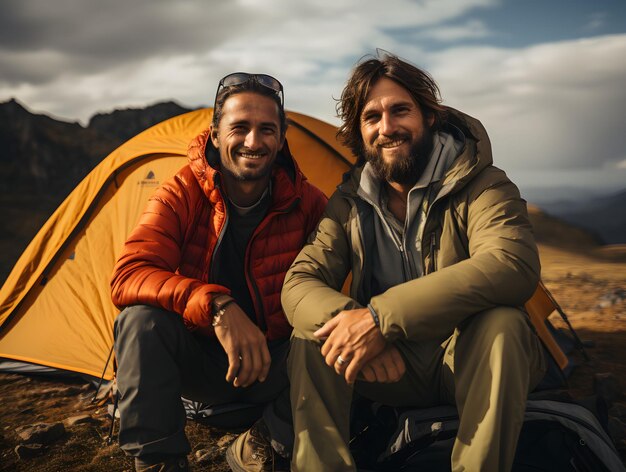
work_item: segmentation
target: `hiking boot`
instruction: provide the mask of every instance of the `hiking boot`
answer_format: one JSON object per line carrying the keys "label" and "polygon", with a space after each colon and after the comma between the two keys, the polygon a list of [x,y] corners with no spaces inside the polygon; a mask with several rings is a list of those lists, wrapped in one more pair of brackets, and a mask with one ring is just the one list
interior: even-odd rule
{"label": "hiking boot", "polygon": [[226,459],[229,465],[234,472],[268,472],[289,471],[290,467],[289,461],[275,452],[271,444],[271,438],[265,422],[261,419],[256,422],[249,430],[239,436],[228,448],[226,454]]}
{"label": "hiking boot", "polygon": [[135,472],[189,472],[189,468],[188,461],[186,456],[174,456],[166,457],[162,456],[158,458],[153,457],[135,458]]}

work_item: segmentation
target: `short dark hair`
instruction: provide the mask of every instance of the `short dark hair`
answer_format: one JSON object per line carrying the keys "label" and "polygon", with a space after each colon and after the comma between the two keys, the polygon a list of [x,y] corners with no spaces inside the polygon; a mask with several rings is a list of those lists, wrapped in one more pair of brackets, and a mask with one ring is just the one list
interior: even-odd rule
{"label": "short dark hair", "polygon": [[221,88],[216,98],[213,113],[212,124],[214,128],[218,127],[222,117],[223,106],[227,99],[234,95],[245,92],[251,92],[270,97],[276,103],[279,113],[280,129],[281,135],[285,134],[287,127],[286,114],[279,95],[265,86],[259,84],[255,81],[251,80],[242,84]]}
{"label": "short dark hair", "polygon": [[343,121],[337,132],[338,139],[350,149],[356,157],[362,157],[364,148],[360,128],[360,116],[365,105],[368,93],[378,80],[384,77],[391,79],[406,89],[420,108],[425,117],[433,116],[434,120],[432,129],[439,129],[445,119],[445,107],[441,105],[440,91],[435,81],[428,73],[390,53],[385,52],[377,57],[364,58],[354,69],[336,105],[337,116]]}

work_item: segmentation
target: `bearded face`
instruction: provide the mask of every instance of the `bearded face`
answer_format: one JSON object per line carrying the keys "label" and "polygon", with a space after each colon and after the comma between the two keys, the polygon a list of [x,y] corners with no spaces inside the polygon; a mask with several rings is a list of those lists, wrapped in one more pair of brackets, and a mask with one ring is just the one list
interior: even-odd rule
{"label": "bearded face", "polygon": [[[433,148],[433,134],[431,130],[427,128],[420,137],[410,140],[410,136],[405,136],[396,135],[389,137],[381,137],[378,141],[382,141],[372,146],[366,145],[364,151],[366,161],[369,162],[376,175],[382,180],[392,183],[397,183],[411,186],[415,184],[423,172],[427,164]],[[386,158],[384,155],[386,151],[385,145],[399,141],[400,140],[405,140],[409,142],[409,146],[405,149],[398,149],[393,158]]]}
{"label": "bearded face", "polygon": [[412,186],[419,178],[427,164],[433,148],[433,134],[431,129],[434,119],[432,115],[425,117],[420,107],[406,89],[398,83],[384,76],[376,82],[368,94],[360,118],[360,129],[363,142],[364,156],[371,164],[377,175],[386,182]]}

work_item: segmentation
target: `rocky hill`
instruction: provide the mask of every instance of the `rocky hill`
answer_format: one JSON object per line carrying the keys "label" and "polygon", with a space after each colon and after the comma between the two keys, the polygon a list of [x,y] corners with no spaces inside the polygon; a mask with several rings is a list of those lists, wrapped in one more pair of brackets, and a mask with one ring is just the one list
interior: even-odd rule
{"label": "rocky hill", "polygon": [[105,114],[98,114],[92,117],[87,128],[76,122],[68,122],[57,120],[42,114],[33,114],[15,100],[11,100],[0,104],[0,194],[27,193],[45,197],[65,197],[87,173],[104,157],[126,140],[147,128],[168,118],[190,111],[172,102],[161,103],[142,109],[132,109],[118,110]]}
{"label": "rocky hill", "polygon": [[530,218],[537,241],[547,245],[570,249],[589,250],[594,248],[602,244],[602,238],[589,230],[571,223],[566,222],[545,212],[541,209],[533,205],[529,205],[528,209]]}
{"label": "rocky hill", "polygon": [[116,146],[138,134],[140,132],[156,124],[174,116],[191,111],[171,101],[156,104],[146,108],[134,108],[120,109],[110,113],[99,113],[93,116],[89,122],[88,128],[98,132],[103,136],[120,142]]}
{"label": "rocky hill", "polygon": [[626,244],[626,238],[626,190],[626,183],[620,188],[579,189],[568,187],[557,187],[546,189],[532,188],[526,189],[526,199],[539,207],[545,212],[567,222],[586,229],[599,236],[604,244]]}
{"label": "rocky hill", "polygon": [[13,100],[0,104],[0,170],[2,177],[0,181],[0,192],[4,195],[18,192],[51,195],[57,195],[69,189],[97,163],[99,158],[111,151],[115,146],[114,141],[101,136],[95,131],[75,123],[59,121],[44,115],[32,114],[16,101]]}
{"label": "rocky hill", "polygon": [[617,244],[626,243],[626,190],[614,194],[590,200],[582,204],[561,208],[556,214],[560,218],[567,222],[572,223],[599,233],[604,243],[609,244]]}

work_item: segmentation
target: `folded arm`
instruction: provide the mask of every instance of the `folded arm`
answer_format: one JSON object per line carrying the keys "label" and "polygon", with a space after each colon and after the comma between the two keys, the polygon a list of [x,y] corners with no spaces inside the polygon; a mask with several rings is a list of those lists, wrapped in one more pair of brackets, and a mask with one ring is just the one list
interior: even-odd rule
{"label": "folded arm", "polygon": [[469,191],[465,213],[469,257],[422,277],[393,287],[372,299],[371,304],[380,317],[382,332],[388,340],[406,338],[416,341],[440,338],[450,333],[464,320],[473,314],[498,305],[521,306],[533,294],[539,280],[540,268],[538,254],[527,213],[525,201],[521,199],[516,187],[505,177],[494,184],[481,188],[474,193]]}

